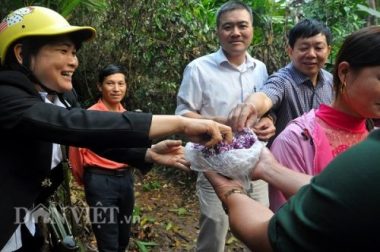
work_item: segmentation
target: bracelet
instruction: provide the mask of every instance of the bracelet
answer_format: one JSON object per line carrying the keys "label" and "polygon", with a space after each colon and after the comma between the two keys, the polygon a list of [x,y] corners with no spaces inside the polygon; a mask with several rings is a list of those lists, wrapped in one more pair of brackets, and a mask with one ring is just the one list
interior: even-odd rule
{"label": "bracelet", "polygon": [[242,189],[234,188],[228,191],[224,194],[224,200],[226,200],[231,194],[235,193],[246,194],[246,192]]}
{"label": "bracelet", "polygon": [[[224,194],[224,200],[227,200],[228,197],[233,194],[236,193],[247,195],[247,193],[241,188],[242,189],[236,188],[234,188],[228,191]],[[222,206],[226,214],[228,214],[228,210],[225,204],[223,203],[222,202]]]}

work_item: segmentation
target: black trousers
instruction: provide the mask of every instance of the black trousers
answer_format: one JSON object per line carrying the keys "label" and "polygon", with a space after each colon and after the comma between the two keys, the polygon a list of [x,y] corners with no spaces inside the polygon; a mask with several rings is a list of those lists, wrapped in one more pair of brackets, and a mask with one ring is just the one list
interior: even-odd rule
{"label": "black trousers", "polygon": [[114,252],[125,251],[128,246],[132,219],[132,214],[134,206],[134,200],[133,177],[129,168],[121,172],[109,173],[100,169],[93,169],[86,166],[84,177],[84,183],[86,199],[90,209],[90,218],[92,226],[97,242],[99,252]]}

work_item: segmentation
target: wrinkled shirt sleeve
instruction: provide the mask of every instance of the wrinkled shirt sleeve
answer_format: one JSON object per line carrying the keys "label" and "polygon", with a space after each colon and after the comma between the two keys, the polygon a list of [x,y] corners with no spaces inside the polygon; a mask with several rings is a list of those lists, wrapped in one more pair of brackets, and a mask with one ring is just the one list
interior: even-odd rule
{"label": "wrinkled shirt sleeve", "polygon": [[177,99],[177,107],[175,113],[177,115],[182,115],[188,112],[195,112],[199,113],[202,105],[202,89],[199,74],[195,67],[190,64],[185,68],[180,88],[178,92]]}

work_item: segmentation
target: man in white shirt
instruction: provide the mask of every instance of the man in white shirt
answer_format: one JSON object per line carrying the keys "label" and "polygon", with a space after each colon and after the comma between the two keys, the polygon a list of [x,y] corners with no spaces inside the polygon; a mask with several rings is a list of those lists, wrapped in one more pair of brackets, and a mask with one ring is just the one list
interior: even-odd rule
{"label": "man in white shirt", "polygon": [[[178,92],[176,114],[194,118],[205,118],[223,122],[233,108],[238,104],[243,102],[252,93],[259,90],[268,77],[267,69],[264,63],[251,57],[247,51],[251,43],[253,35],[253,18],[251,8],[242,2],[236,1],[230,1],[221,6],[217,14],[217,34],[221,47],[218,51],[199,58],[189,63],[184,71],[182,83]],[[200,221],[200,231],[197,242],[197,251],[211,251],[215,252],[224,251],[225,239],[228,229],[228,218],[213,188],[203,174],[199,172],[197,182],[197,191],[200,203],[201,216]],[[263,181],[259,180],[251,183],[250,195],[264,205],[269,205],[267,184]],[[264,117],[256,125],[254,130],[261,140],[268,140],[274,133],[273,122],[268,118]]]}

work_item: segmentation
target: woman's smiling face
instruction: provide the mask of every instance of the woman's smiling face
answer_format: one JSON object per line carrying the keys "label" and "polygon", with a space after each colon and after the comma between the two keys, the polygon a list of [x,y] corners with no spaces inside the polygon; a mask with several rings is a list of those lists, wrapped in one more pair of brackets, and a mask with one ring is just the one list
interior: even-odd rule
{"label": "woman's smiling face", "polygon": [[30,68],[39,81],[48,88],[59,93],[63,93],[72,89],[72,76],[79,64],[76,53],[77,51],[74,43],[67,37],[62,37],[62,39],[56,41],[45,45],[41,47],[37,54],[31,57],[31,64]]}

